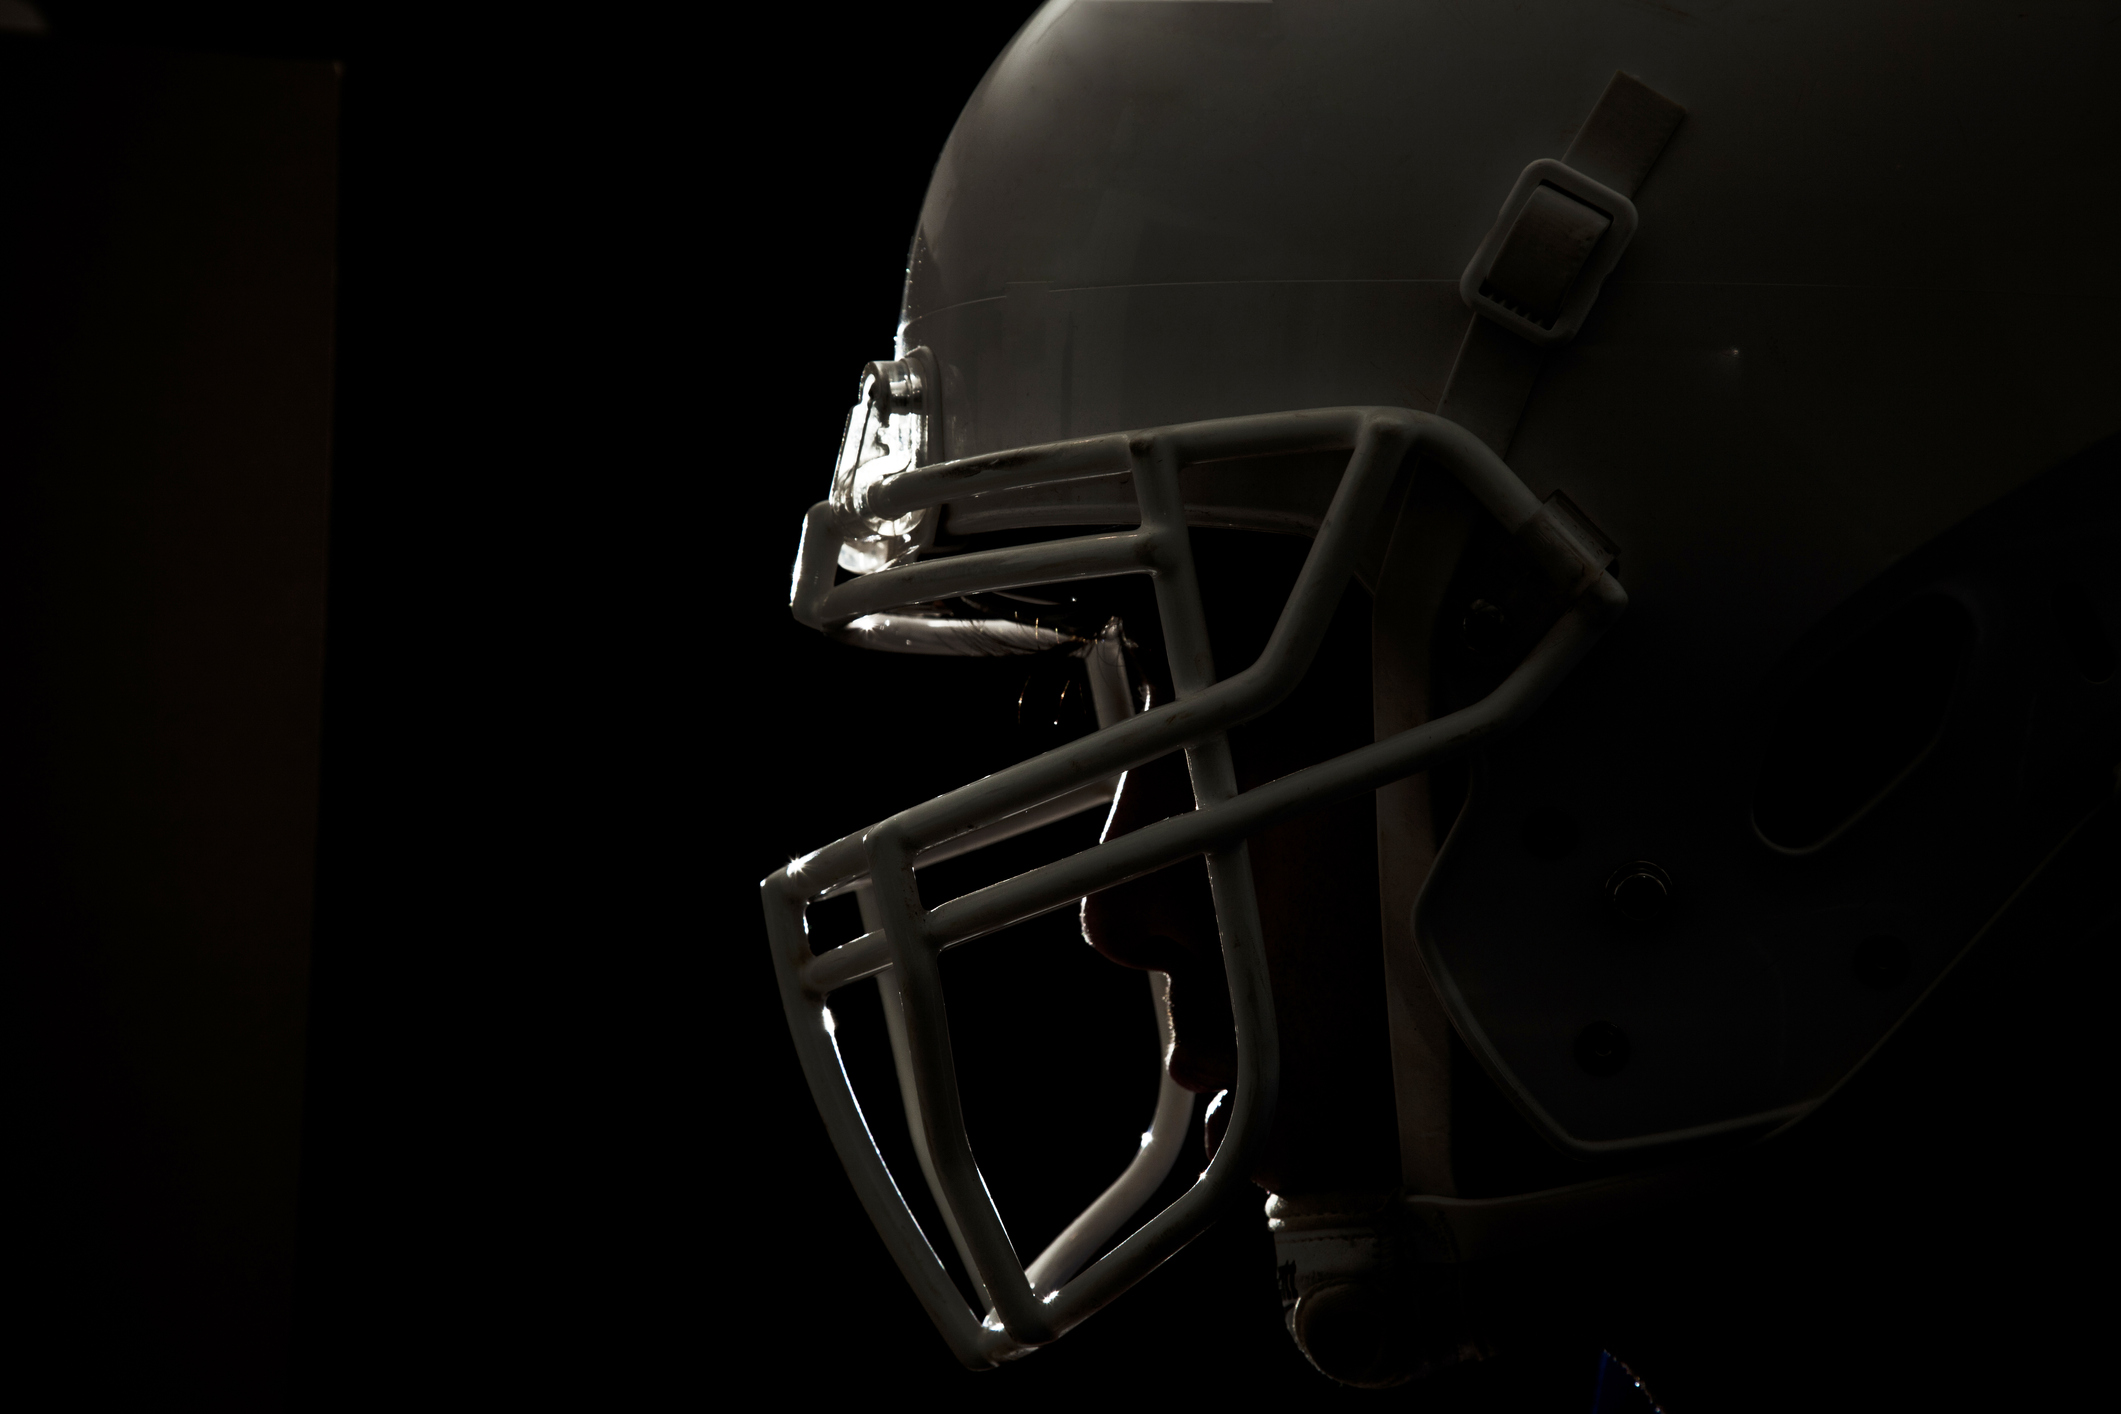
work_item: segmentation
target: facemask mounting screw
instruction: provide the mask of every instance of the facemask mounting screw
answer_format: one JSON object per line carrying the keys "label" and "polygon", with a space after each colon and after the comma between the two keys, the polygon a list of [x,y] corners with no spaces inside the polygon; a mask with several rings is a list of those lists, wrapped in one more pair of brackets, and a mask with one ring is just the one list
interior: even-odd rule
{"label": "facemask mounting screw", "polygon": [[1606,892],[1619,916],[1630,924],[1646,925],[1661,919],[1668,910],[1671,893],[1670,876],[1655,863],[1638,860],[1625,865],[1611,875],[1606,885]]}
{"label": "facemask mounting screw", "polygon": [[1632,1048],[1626,1033],[1609,1023],[1601,1021],[1586,1026],[1577,1038],[1573,1048],[1574,1057],[1581,1068],[1591,1075],[1601,1077],[1613,1075],[1623,1068],[1631,1057]]}

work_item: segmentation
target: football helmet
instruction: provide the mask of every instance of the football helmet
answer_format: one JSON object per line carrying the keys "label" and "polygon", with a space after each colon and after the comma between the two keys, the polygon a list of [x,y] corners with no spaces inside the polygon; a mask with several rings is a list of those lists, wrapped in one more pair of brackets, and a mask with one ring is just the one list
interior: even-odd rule
{"label": "football helmet", "polygon": [[[1421,1271],[1526,1248],[1664,1198],[1807,1116],[1857,1070],[2112,791],[2121,748],[2120,357],[2107,334],[2121,301],[2103,214],[2116,179],[2112,28],[2078,11],[1734,1],[1697,10],[1543,0],[1519,6],[1053,0],[994,61],[938,160],[912,243],[895,357],[865,367],[829,493],[806,517],[790,597],[800,623],[872,650],[1073,656],[1098,729],[816,849],[762,884],[784,1006],[812,1092],[865,1208],[954,1352],[981,1367],[1050,1342],[1168,1258],[1250,1178],[1275,1126],[1284,995],[1270,982],[1247,839],[1337,801],[1375,797],[1377,891],[1399,1184],[1368,1191],[1276,1192],[1267,1202],[1291,1333],[1336,1379],[1386,1385],[1454,1356],[1399,1330]],[[1204,857],[1235,1039],[1234,1081],[1207,1170],[1173,1205],[1128,1228],[1177,1158],[1186,1104],[1168,1076],[1138,1158],[1028,1265],[1015,1251],[966,1138],[939,961],[943,950]],[[1241,791],[1227,738],[1294,692],[1351,582],[1369,600],[1372,743]],[[1194,806],[954,899],[925,899],[916,871],[1112,802],[1121,777],[1182,753]],[[1308,537],[1312,547],[1257,662],[1215,663],[1194,543],[1203,528]],[[920,1168],[946,1233],[925,1233],[868,1131],[834,1047],[831,994],[878,977]],[[1498,1169],[1460,1121],[1469,1081],[1497,1097],[1552,1162]],[[1028,613],[1066,586],[1146,576],[1156,621]],[[811,907],[850,891],[862,902],[859,937],[811,937]],[[937,1252],[947,1238],[985,1309],[970,1308]]]}

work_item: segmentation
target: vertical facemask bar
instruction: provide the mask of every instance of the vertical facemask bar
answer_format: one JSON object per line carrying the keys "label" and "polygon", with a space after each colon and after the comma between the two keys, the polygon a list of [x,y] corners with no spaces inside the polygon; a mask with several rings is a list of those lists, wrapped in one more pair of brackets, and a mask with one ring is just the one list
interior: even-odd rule
{"label": "vertical facemask bar", "polygon": [[[927,936],[913,878],[913,851],[889,823],[867,837],[872,895],[904,1009],[907,1054],[922,1100],[918,1107],[941,1203],[999,1322],[1013,1341],[1024,1345],[1043,1344],[1059,1334],[1024,1268],[1020,1265],[970,1148],[955,1078],[936,948]],[[1266,985],[1263,943],[1246,848],[1242,843],[1208,853],[1208,872],[1233,1002],[1239,1079],[1224,1159],[1247,1155],[1270,1126],[1279,1068],[1271,995]],[[1178,477],[1180,447],[1158,440],[1133,453],[1135,484],[1175,689],[1181,700],[1208,690],[1215,680]],[[1198,809],[1222,803],[1238,794],[1226,737],[1219,732],[1185,749]],[[1224,1163],[1209,1191],[1227,1188],[1232,1165]]]}
{"label": "vertical facemask bar", "polygon": [[[879,994],[912,1145],[930,1193],[936,1202],[948,1234],[985,1307],[991,1311],[995,1302],[979,1274],[966,1238],[944,1194],[928,1144],[927,1126],[908,1041],[904,1002],[899,991],[896,972],[888,972],[878,978]],[[869,886],[865,885],[856,889],[864,930],[881,933],[885,927]]]}
{"label": "vertical facemask bar", "polygon": [[[1141,1207],[1169,1175],[1186,1140],[1192,1114],[1192,1095],[1171,1079],[1166,1064],[1172,1038],[1168,1010],[1168,975],[1151,971],[1147,974],[1158,1045],[1158,1101],[1140,1148],[1121,1175],[1027,1267],[1027,1278],[1041,1299],[1055,1292]],[[1124,625],[1116,618],[1109,623],[1084,661],[1100,730],[1136,715],[1141,705],[1124,666]]]}
{"label": "vertical facemask bar", "polygon": [[[1261,1146],[1272,1126],[1279,1085],[1279,1042],[1247,843],[1205,854],[1237,1040],[1237,1075],[1230,1126],[1199,1183],[1061,1291],[1054,1299],[1056,1321],[1064,1330],[1111,1300],[1143,1273],[1176,1252],[1232,1191],[1247,1182]],[[1279,655],[1292,661],[1286,670],[1298,679],[1306,670],[1325,622],[1336,609],[1352,566],[1316,553],[1319,545],[1354,541],[1353,531],[1381,512],[1406,442],[1367,420],[1361,425],[1338,491],[1261,660]],[[1157,588],[1179,701],[1206,692],[1216,681],[1188,535],[1159,536]],[[1178,445],[1162,453],[1160,464],[1145,467],[1137,456],[1136,483],[1146,530],[1168,518],[1185,525],[1177,469],[1184,451],[1207,454],[1211,447]],[[1206,811],[1238,795],[1226,734],[1219,733],[1188,753],[1198,811]],[[1180,686],[1181,654],[1186,655],[1191,686]]]}
{"label": "vertical facemask bar", "polygon": [[[1174,1080],[1165,1062],[1171,1053],[1171,976],[1149,972],[1151,1008],[1156,1019],[1156,1109],[1132,1163],[1023,1271],[1041,1298],[1053,1294],[1146,1202],[1170,1175],[1192,1122],[1192,1095]],[[1100,729],[1117,725],[1141,710],[1141,699],[1126,674],[1126,625],[1114,618],[1083,660]]]}
{"label": "vertical facemask bar", "polygon": [[1170,1174],[1188,1137],[1193,1109],[1193,1095],[1171,1079],[1165,1065],[1172,1041],[1168,1009],[1168,975],[1150,971],[1147,975],[1158,1044],[1159,1095],[1149,1128],[1142,1136],[1140,1149],[1123,1173],[1027,1267],[1027,1277],[1042,1299],[1060,1289],[1081,1267],[1147,1201]]}
{"label": "vertical facemask bar", "polygon": [[[1279,1083],[1278,1042],[1270,992],[1265,984],[1264,945],[1246,843],[1208,852],[1205,861],[1235,1021],[1238,1081],[1225,1143],[1235,1139],[1233,1154],[1250,1153],[1254,1136],[1270,1130]],[[1147,458],[1136,455],[1135,481],[1145,529],[1156,534],[1158,549],[1154,582],[1176,700],[1183,703],[1214,686],[1216,676],[1178,477],[1179,449],[1171,440],[1154,443]],[[1204,810],[1236,797],[1238,790],[1226,733],[1216,733],[1185,751],[1197,809]],[[1354,457],[1343,481],[1354,476]]]}
{"label": "vertical facemask bar", "polygon": [[922,1099],[918,1111],[944,1211],[963,1244],[972,1272],[1010,1338],[1022,1345],[1043,1344],[1055,1338],[1045,1306],[1034,1295],[971,1150],[960,1097],[939,967],[939,950],[928,934],[913,875],[912,854],[900,832],[889,823],[869,833],[870,890],[888,945],[892,977],[903,1006],[908,1060]]}
{"label": "vertical facemask bar", "polygon": [[[1163,1064],[1171,1042],[1166,973],[1146,973],[1158,1050],[1159,1098],[1139,1151],[1120,1176],[1025,1269],[1033,1291],[1043,1299],[1061,1287],[1149,1198],[1169,1174],[1183,1146],[1192,1113],[1192,1095],[1171,1079]],[[879,994],[915,1155],[954,1246],[990,1313],[995,1303],[979,1277],[968,1244],[943,1192],[928,1145],[919,1088],[913,1069],[902,1000],[891,972],[879,977]],[[1140,706],[1124,664],[1124,625],[1116,618],[1108,624],[1083,661],[1100,729],[1134,716]],[[885,927],[867,883],[855,887],[865,931],[881,933]]]}
{"label": "vertical facemask bar", "polygon": [[833,1036],[831,1013],[823,997],[803,987],[800,968],[810,952],[805,916],[808,898],[784,873],[774,877],[787,882],[764,891],[766,920],[785,1011],[806,1081],[858,1198],[900,1270],[957,1359],[969,1368],[987,1368],[994,1363],[989,1335],[969,1311],[919,1227],[882,1158],[852,1090]]}

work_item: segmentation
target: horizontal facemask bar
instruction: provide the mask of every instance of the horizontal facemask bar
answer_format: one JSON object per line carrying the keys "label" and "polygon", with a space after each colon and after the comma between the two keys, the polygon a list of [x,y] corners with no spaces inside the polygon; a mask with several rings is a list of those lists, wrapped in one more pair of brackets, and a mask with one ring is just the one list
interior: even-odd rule
{"label": "horizontal facemask bar", "polygon": [[[1110,810],[1120,778],[1113,776],[920,850],[913,861],[916,869],[942,863],[1092,810]],[[1128,680],[1122,654],[1123,627],[1116,618],[1081,656],[1099,727],[1109,727],[1136,714],[1135,688]],[[839,883],[818,896],[818,901],[840,896],[857,887],[857,880]]]}
{"label": "horizontal facemask bar", "polygon": [[[1486,446],[1451,422],[1404,409],[1335,409],[1234,419],[1058,444],[897,473],[854,488],[864,512],[898,512],[997,490],[1083,477],[1132,476],[1142,528],[894,568],[834,587],[837,542],[831,505],[812,508],[791,594],[796,617],[825,631],[853,617],[944,597],[1125,572],[1154,574],[1177,700],[913,808],[791,864],[762,885],[783,996],[811,1088],[854,1185],[901,1268],[960,1359],[979,1367],[1052,1339],[1119,1294],[1190,1240],[1247,1178],[1271,1119],[1279,1060],[1244,837],[1277,821],[1417,771],[1529,716],[1616,616],[1626,598],[1603,568],[1610,554],[1564,511],[1542,506]],[[1234,1112],[1223,1145],[1196,1186],[1057,1292],[1042,1299],[1013,1252],[965,1137],[936,958],[940,950],[1194,855],[1206,854],[1239,1050]],[[1299,681],[1407,455],[1416,448],[1456,476],[1577,601],[1503,685],[1473,707],[1240,795],[1223,733],[1273,708]],[[1202,460],[1339,448],[1352,454],[1294,591],[1259,662],[1221,683],[1214,681],[1178,482],[1178,467]],[[834,987],[890,969],[882,985],[898,989],[938,1201],[992,1313],[982,1322],[965,1308],[882,1163],[836,1057],[823,1000]],[[911,875],[923,852],[1083,791],[1175,750],[1186,751],[1198,808],[930,909],[921,906]],[[853,881],[872,897],[864,937],[812,958],[803,917],[808,902]]]}
{"label": "horizontal facemask bar", "polygon": [[[1111,475],[1153,451],[1178,464],[1224,457],[1353,447],[1368,418],[1380,423],[1368,458],[1355,455],[1267,649],[1251,668],[1170,704],[905,811],[892,820],[915,851],[1151,761],[1262,714],[1293,690],[1353,568],[1361,537],[1379,513],[1403,452],[1415,445],[1451,470],[1505,527],[1521,537],[1566,589],[1581,590],[1596,582],[1610,553],[1587,544],[1570,517],[1541,504],[1485,445],[1449,421],[1407,410],[1336,409],[1242,418],[1062,443],[914,470],[865,493],[894,509],[1076,477]],[[807,521],[792,606],[798,619],[814,627],[937,598],[1128,572],[1159,572],[1184,524],[964,555],[882,572],[832,587],[835,548],[820,505]],[[862,873],[860,831],[791,864],[790,874],[822,891]],[[1388,439],[1394,455],[1377,456]],[[1553,632],[1568,635],[1567,618]]]}

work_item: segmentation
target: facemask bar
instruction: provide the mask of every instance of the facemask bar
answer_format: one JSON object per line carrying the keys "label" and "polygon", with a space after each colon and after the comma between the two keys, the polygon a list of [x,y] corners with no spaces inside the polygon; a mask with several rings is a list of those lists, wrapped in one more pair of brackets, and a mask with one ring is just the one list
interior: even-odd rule
{"label": "facemask bar", "polygon": [[[1147,976],[1158,1047],[1158,1101],[1139,1149],[1120,1176],[1030,1264],[1025,1275],[1041,1298],[1058,1289],[1159,1187],[1176,1163],[1190,1127],[1193,1096],[1170,1078],[1164,1063],[1172,1042],[1165,973],[1150,971]],[[911,1139],[922,1172],[967,1272],[975,1270],[971,1252],[948,1206],[927,1144],[922,1099],[913,1069],[901,998],[892,986],[880,986],[879,993]],[[926,849],[915,860],[916,869],[960,855],[1091,808],[1111,808],[1118,784],[1115,778]],[[1123,662],[1123,624],[1115,618],[1091,645],[1083,657],[1099,727],[1109,727],[1142,709]],[[858,894],[865,932],[883,927],[869,889],[860,883],[839,888]]]}
{"label": "facemask bar", "polygon": [[[1124,573],[1152,574],[1177,700],[909,809],[794,862],[761,883],[781,994],[807,1078],[847,1172],[903,1272],[960,1360],[980,1368],[1056,1338],[1139,1280],[1201,1231],[1250,1174],[1270,1125],[1278,1078],[1277,1040],[1245,839],[1270,825],[1424,769],[1526,719],[1625,607],[1626,596],[1604,569],[1611,554],[1556,501],[1543,506],[1485,444],[1453,422],[1406,409],[1350,408],[1242,417],[1071,441],[895,472],[858,484],[853,497],[861,514],[882,519],[996,490],[1129,473],[1142,517],[1139,529],[901,565],[834,587],[839,545],[831,502],[808,513],[790,605],[799,621],[825,631],[861,616],[945,598]],[[1037,1292],[1009,1241],[971,1153],[958,1097],[939,972],[939,952],[1193,856],[1205,855],[1235,1022],[1238,1068],[1232,1120],[1215,1158],[1187,1193],[1050,1296]],[[1515,671],[1479,703],[1240,795],[1225,733],[1279,704],[1301,679],[1408,454],[1418,451],[1451,473],[1531,551],[1573,604]],[[1259,661],[1221,683],[1215,680],[1177,473],[1188,463],[1339,448],[1352,454],[1288,603]],[[1197,808],[931,908],[919,900],[912,869],[920,853],[1102,783],[1178,749],[1185,751]],[[905,1047],[940,1202],[992,1312],[983,1322],[967,1310],[884,1165],[837,1056],[826,999],[833,989],[887,970],[903,1014]],[[804,917],[810,901],[855,882],[869,898],[863,937],[812,956]]]}

